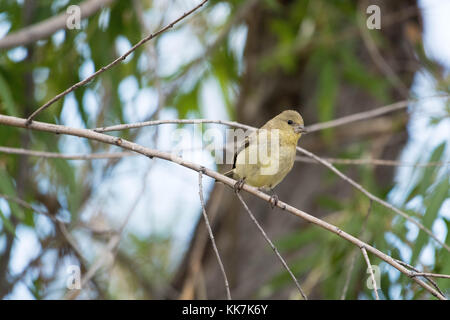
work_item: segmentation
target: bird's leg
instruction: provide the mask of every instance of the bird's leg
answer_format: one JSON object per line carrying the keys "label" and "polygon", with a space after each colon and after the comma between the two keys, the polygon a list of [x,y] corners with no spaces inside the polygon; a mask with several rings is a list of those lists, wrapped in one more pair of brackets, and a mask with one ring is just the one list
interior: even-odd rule
{"label": "bird's leg", "polygon": [[269,200],[269,202],[271,206],[272,210],[273,209],[276,207],[279,200],[278,196],[275,194],[272,188],[270,188],[270,191],[272,195],[271,196]]}
{"label": "bird's leg", "polygon": [[241,191],[245,182],[245,178],[241,178],[243,179],[239,179],[235,184],[234,187],[234,191],[237,193]]}

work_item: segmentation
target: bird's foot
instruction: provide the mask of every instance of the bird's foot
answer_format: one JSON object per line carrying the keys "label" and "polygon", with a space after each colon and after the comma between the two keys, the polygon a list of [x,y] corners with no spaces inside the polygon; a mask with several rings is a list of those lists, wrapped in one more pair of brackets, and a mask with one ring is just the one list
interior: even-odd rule
{"label": "bird's foot", "polygon": [[269,202],[270,204],[272,209],[273,209],[277,206],[279,199],[277,195],[275,194],[274,194],[270,197]]}
{"label": "bird's foot", "polygon": [[234,191],[237,193],[239,193],[242,189],[245,182],[245,179],[240,179],[235,183],[234,187]]}

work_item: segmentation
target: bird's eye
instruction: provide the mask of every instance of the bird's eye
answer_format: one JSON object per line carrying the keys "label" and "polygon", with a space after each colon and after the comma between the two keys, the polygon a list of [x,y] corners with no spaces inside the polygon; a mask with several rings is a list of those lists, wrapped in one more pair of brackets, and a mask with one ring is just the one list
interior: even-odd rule
{"label": "bird's eye", "polygon": [[287,122],[290,126],[291,124],[292,126],[293,122],[292,120],[288,120]]}

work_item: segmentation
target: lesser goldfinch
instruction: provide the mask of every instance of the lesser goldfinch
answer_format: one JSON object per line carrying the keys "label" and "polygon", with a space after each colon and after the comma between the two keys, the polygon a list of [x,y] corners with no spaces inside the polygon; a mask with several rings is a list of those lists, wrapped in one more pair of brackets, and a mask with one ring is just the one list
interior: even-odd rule
{"label": "lesser goldfinch", "polygon": [[[238,192],[244,183],[273,193],[273,188],[280,183],[292,168],[295,160],[297,142],[305,131],[303,119],[299,113],[293,110],[286,110],[270,120],[260,128],[247,137],[234,155],[233,169],[224,174],[237,180],[235,188]],[[275,206],[278,199],[276,195],[272,194],[271,205]]]}

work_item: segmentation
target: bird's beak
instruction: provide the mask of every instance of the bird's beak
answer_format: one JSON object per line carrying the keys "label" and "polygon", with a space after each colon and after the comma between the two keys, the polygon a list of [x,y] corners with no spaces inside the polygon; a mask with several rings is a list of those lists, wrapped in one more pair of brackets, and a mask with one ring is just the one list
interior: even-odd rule
{"label": "bird's beak", "polygon": [[305,127],[303,126],[305,125],[298,125],[294,127],[295,134],[296,133],[306,133],[307,131]]}

